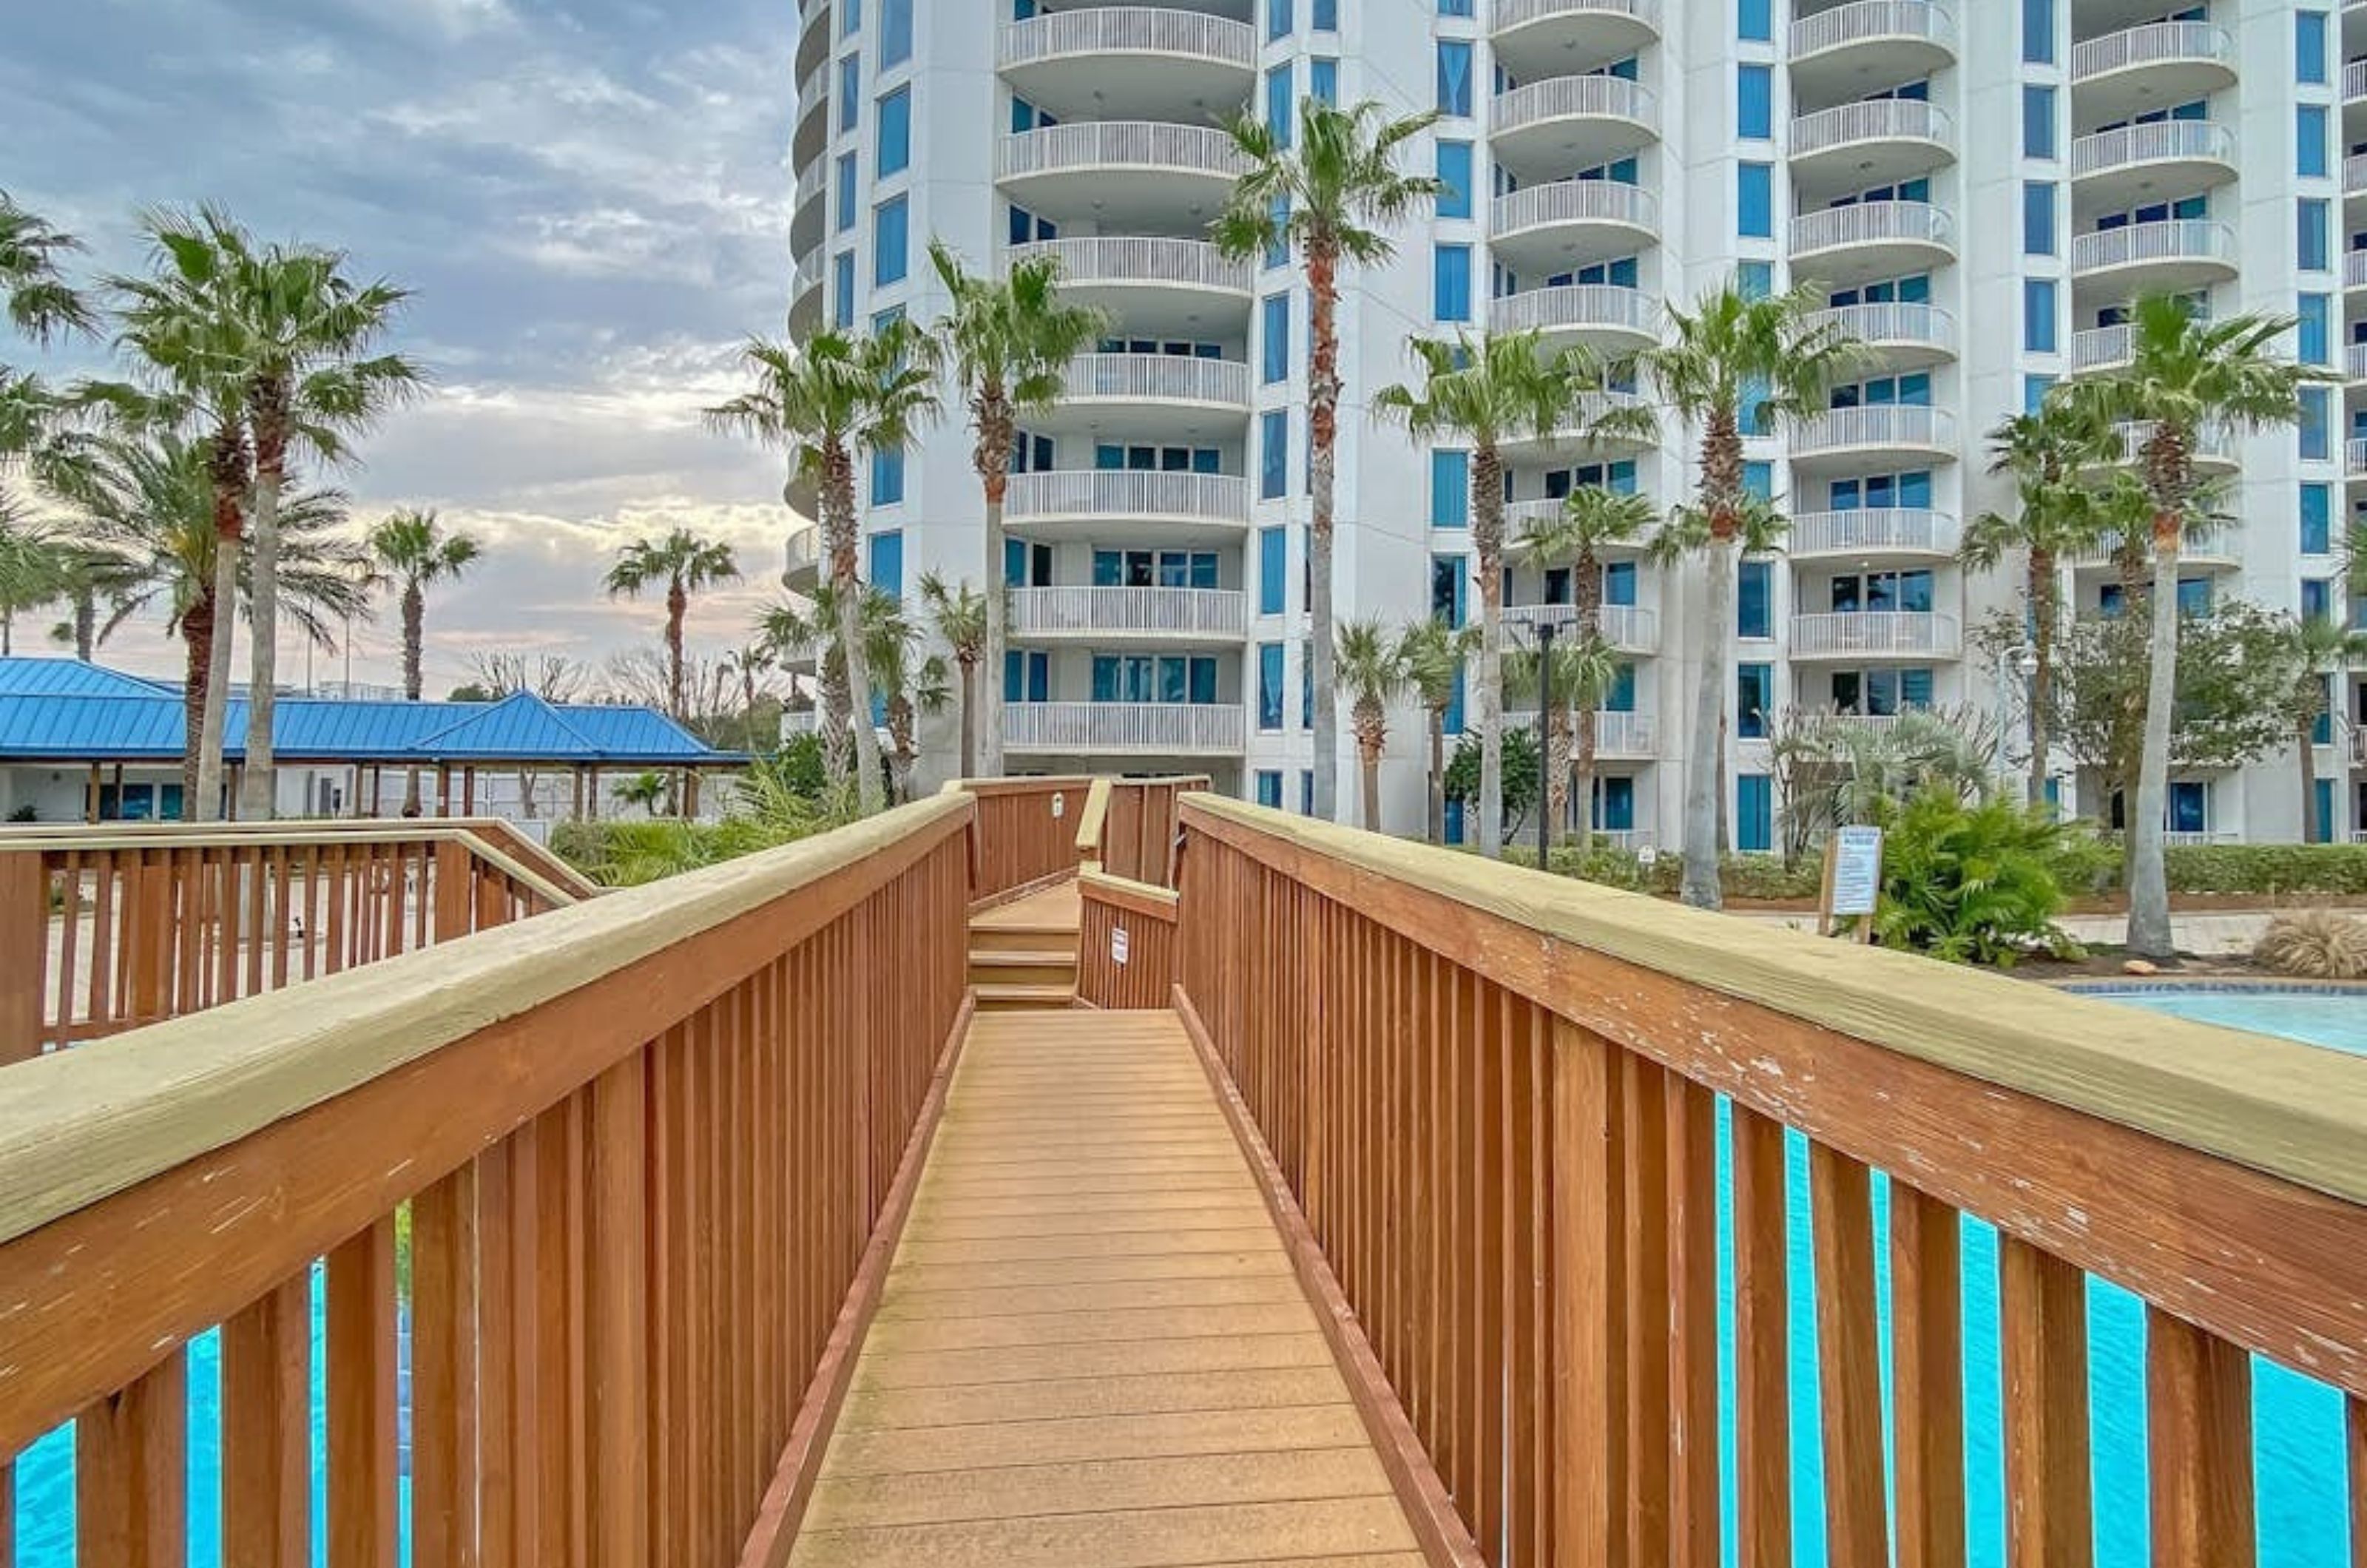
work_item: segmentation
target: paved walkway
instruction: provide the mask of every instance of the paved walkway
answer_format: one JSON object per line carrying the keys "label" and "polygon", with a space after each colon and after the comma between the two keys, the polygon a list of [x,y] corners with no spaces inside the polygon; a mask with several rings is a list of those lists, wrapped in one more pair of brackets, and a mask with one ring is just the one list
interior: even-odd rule
{"label": "paved walkway", "polygon": [[1191,1565],[1421,1568],[1414,1540],[1238,1145],[1179,1022],[1171,1012],[1046,1011],[978,1015],[790,1562],[798,1568],[1181,1568]]}
{"label": "paved walkway", "polygon": [[[2180,951],[2205,957],[2225,957],[2249,953],[2273,917],[2269,911],[2176,913],[2172,917],[2173,939]],[[2067,916],[2058,922],[2073,939],[2087,944],[2120,943],[2126,931],[2126,917],[2120,915]],[[1817,924],[1814,914],[1793,912],[1745,912],[1743,918],[1813,931]]]}

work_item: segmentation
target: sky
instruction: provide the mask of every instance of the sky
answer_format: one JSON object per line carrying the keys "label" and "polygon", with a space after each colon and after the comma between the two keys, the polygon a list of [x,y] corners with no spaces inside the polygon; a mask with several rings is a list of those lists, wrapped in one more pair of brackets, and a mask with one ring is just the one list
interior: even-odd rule
{"label": "sky", "polygon": [[[471,576],[430,598],[425,679],[431,695],[468,678],[472,654],[504,650],[598,660],[658,637],[661,604],[608,601],[599,578],[619,544],[685,525],[734,545],[747,581],[694,607],[691,642],[717,653],[745,640],[752,613],[775,596],[789,515],[781,500],[783,459],[702,431],[697,412],[733,392],[738,346],[751,332],[783,336],[787,290],[795,5],[786,0],[47,0],[16,7],[0,67],[0,190],[86,242],[94,273],[142,266],[137,212],[152,205],[218,202],[263,239],[299,239],[347,251],[353,271],[415,290],[394,343],[430,372],[433,391],[362,439],[356,468],[335,475],[363,525],[399,506],[432,507],[488,547]],[[356,681],[395,681],[400,643],[391,604],[353,639]],[[108,663],[177,674],[179,649],[152,626],[128,626],[100,656]],[[0,359],[74,374],[99,351],[44,356],[7,341]],[[283,679],[302,679],[305,653],[292,637],[282,651]],[[342,655],[322,654],[319,678],[341,676]]]}

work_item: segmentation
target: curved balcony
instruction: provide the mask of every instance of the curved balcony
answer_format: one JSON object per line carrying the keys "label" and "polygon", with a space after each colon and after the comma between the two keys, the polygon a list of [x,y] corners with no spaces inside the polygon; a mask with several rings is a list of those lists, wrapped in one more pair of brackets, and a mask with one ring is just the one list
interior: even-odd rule
{"label": "curved balcony", "polygon": [[1253,289],[1253,269],[1249,262],[1229,260],[1206,241],[1154,237],[1082,237],[1014,246],[1007,253],[1010,262],[1047,256],[1058,261],[1063,296],[1107,309],[1135,333],[1154,336],[1185,336],[1206,324],[1207,311],[1231,306],[1245,311]]}
{"label": "curved balcony", "polygon": [[2071,270],[2078,288],[2124,295],[2142,286],[2181,293],[2235,278],[2237,271],[2237,241],[2232,226],[2215,219],[2159,220],[2075,235],[2070,251]]}
{"label": "curved balcony", "polygon": [[1943,208],[1921,201],[1881,201],[1823,209],[1797,215],[1790,227],[1790,256],[1795,273],[1841,285],[1880,277],[1894,276],[1945,265],[1955,258],[1954,219]]}
{"label": "curved balcony", "polygon": [[823,313],[823,285],[828,255],[826,249],[818,248],[797,264],[792,285],[788,325],[793,337],[800,337],[821,326]]}
{"label": "curved balcony", "polygon": [[801,170],[820,158],[829,141],[829,119],[826,112],[830,96],[829,86],[832,61],[826,57],[800,81],[797,96],[791,153],[792,166]]}
{"label": "curved balcony", "polygon": [[1524,178],[1551,178],[1614,160],[1644,146],[1658,136],[1659,105],[1650,90],[1625,78],[1599,73],[1547,77],[1499,95],[1490,107],[1490,146],[1497,160]]}
{"label": "curved balcony", "polygon": [[2342,96],[2346,106],[2367,102],[2367,61],[2353,61],[2346,64],[2342,77]]}
{"label": "curved balcony", "polygon": [[1090,211],[1111,229],[1158,228],[1187,216],[1211,217],[1226,198],[1233,181],[1249,166],[1227,132],[1215,127],[1160,121],[1091,121],[1061,125],[1003,136],[997,148],[996,176],[1014,198],[1036,209]]}
{"label": "curved balcony", "polygon": [[1240,476],[1153,471],[1082,469],[1012,475],[1006,495],[1005,521],[1008,527],[1031,533],[1056,531],[1067,525],[1079,525],[1097,536],[1151,531],[1171,538],[1175,531],[1217,530],[1235,535],[1247,528],[1251,510],[1248,480]]}
{"label": "curved balcony", "polygon": [[1015,95],[1059,115],[1090,113],[1099,102],[1120,104],[1147,118],[1197,122],[1248,100],[1255,87],[1258,38],[1251,25],[1195,10],[1168,7],[1095,6],[1046,13],[1001,25],[997,34],[997,66]]}
{"label": "curved balcony", "polygon": [[[1659,643],[1659,619],[1653,611],[1632,605],[1603,604],[1598,607],[1598,629],[1606,643],[1618,651],[1644,656],[1658,653]],[[1546,623],[1565,630],[1575,626],[1577,615],[1576,606],[1566,604],[1506,606],[1502,615],[1507,625],[1532,627]]]}
{"label": "curved balcony", "polygon": [[1848,458],[1873,452],[1910,454],[1934,460],[1951,460],[1957,453],[1956,427],[1954,414],[1945,409],[1908,404],[1883,404],[1829,410],[1800,423],[1793,430],[1790,446],[1795,463]]}
{"label": "curved balcony", "polygon": [[[2198,433],[2191,454],[2191,461],[2196,473],[2222,477],[2237,471],[2238,443],[2225,428],[2204,428]],[[2134,465],[2157,427],[2149,423],[2132,422],[2113,427],[2120,448],[2119,465]]]}
{"label": "curved balcony", "polygon": [[1059,586],[1011,590],[1011,629],[1018,636],[1045,638],[1089,637],[1104,640],[1238,640],[1247,633],[1247,598],[1240,591],[1174,587]]}
{"label": "curved balcony", "polygon": [[821,557],[821,531],[819,524],[810,524],[788,536],[785,547],[785,564],[782,581],[785,587],[794,591],[810,587],[818,581]]}
{"label": "curved balcony", "polygon": [[793,255],[802,254],[821,243],[826,228],[830,168],[828,161],[818,159],[800,173],[797,182],[790,234],[790,249]]}
{"label": "curved balcony", "polygon": [[1057,702],[1008,704],[1003,709],[1005,748],[1025,753],[1179,755],[1239,752],[1245,743],[1245,710],[1239,705]]}
{"label": "curved balcony", "polygon": [[2071,144],[2070,167],[2076,199],[2087,211],[2117,211],[2146,199],[2160,199],[2160,192],[2189,192],[2222,184],[2236,177],[2236,139],[2228,128],[2207,121],[2172,120],[2124,127],[2080,137]]}
{"label": "curved balcony", "polygon": [[1794,516],[1784,540],[1785,553],[1796,561],[1836,557],[1852,560],[1920,559],[1954,557],[1961,538],[1956,518],[1927,508],[1870,508],[1860,510],[1806,513]]}
{"label": "curved balcony", "polygon": [[1954,160],[1953,122],[1944,109],[1924,100],[1877,98],[1842,104],[1797,117],[1791,123],[1787,143],[1795,194],[1816,200],[1818,192],[1834,193],[1864,188],[1926,175]]}
{"label": "curved balcony", "polygon": [[[2241,570],[2241,563],[2235,554],[2233,529],[2202,536],[2190,528],[2181,535],[2180,566],[2215,575]],[[2067,563],[2078,574],[2117,573],[2120,564],[2118,558],[2121,536],[2113,534],[2069,556]]]}
{"label": "curved balcony", "polygon": [[2199,21],[2159,21],[2106,34],[2075,44],[2071,57],[2071,77],[2078,120],[2090,124],[2118,120],[2166,105],[2191,102],[2234,85],[2238,78],[2233,37],[2223,28]]}
{"label": "curved balcony", "polygon": [[1961,631],[1954,617],[1926,612],[1867,612],[1796,615],[1791,619],[1789,653],[1796,660],[1871,658],[1953,659],[1961,655]]}
{"label": "curved balcony", "polygon": [[1517,78],[1535,78],[1555,70],[1567,70],[1573,60],[1592,63],[1634,54],[1660,33],[1660,0],[1495,0],[1489,10],[1490,37],[1495,59]]}
{"label": "curved balcony", "polygon": [[1197,411],[1239,418],[1248,414],[1250,402],[1250,368],[1247,362],[1150,354],[1089,354],[1070,362],[1063,400],[1059,410],[1041,423],[1060,423],[1069,412],[1092,414],[1097,428],[1115,433],[1126,425],[1152,434],[1176,433],[1173,419],[1177,412]]}
{"label": "curved balcony", "polygon": [[1958,353],[1956,326],[1953,314],[1942,307],[1918,302],[1875,302],[1837,307],[1817,313],[1813,321],[1855,341],[1864,352],[1893,368],[1917,368],[1953,360]]}
{"label": "curved balcony", "polygon": [[[1637,392],[1607,391],[1585,394],[1576,421],[1541,439],[1509,439],[1502,444],[1508,452],[1518,452],[1524,462],[1553,461],[1565,457],[1595,457],[1609,452],[1635,453],[1656,446],[1657,435],[1645,432],[1605,433],[1599,426],[1603,418],[1614,412],[1649,415],[1652,408]],[[1532,506],[1548,503],[1526,502],[1518,506]],[[1508,510],[1508,526],[1513,512]]]}
{"label": "curved balcony", "polygon": [[2125,323],[2075,332],[2072,338],[2071,368],[2075,374],[2114,367],[2127,363],[2131,355],[2132,329]]}
{"label": "curved balcony", "polygon": [[1795,17],[1789,33],[1789,73],[1795,102],[1813,102],[1836,97],[1872,83],[1898,83],[1925,78],[1954,62],[1957,50],[1955,21],[1950,11],[1931,0],[1851,0],[1847,3]]}
{"label": "curved balcony", "polygon": [[[1553,522],[1560,517],[1565,508],[1565,499],[1546,497],[1507,502],[1503,509],[1503,522],[1508,540],[1515,542],[1509,547],[1519,550],[1517,543],[1530,527]],[[1603,559],[1634,559],[1643,555],[1649,545],[1647,539],[1640,538],[1627,544],[1605,546],[1598,552]]]}
{"label": "curved balcony", "polygon": [[1542,332],[1548,337],[1571,336],[1612,349],[1640,347],[1657,340],[1660,315],[1659,303],[1641,290],[1614,285],[1582,284],[1537,289],[1493,299],[1489,305],[1489,330],[1493,333]]}
{"label": "curved balcony", "polygon": [[832,0],[804,0],[799,11],[798,39],[792,69],[796,77],[801,81],[826,58],[830,50],[832,29],[828,25],[832,13]]}
{"label": "curved balcony", "polygon": [[1490,207],[1490,242],[1497,257],[1516,269],[1551,273],[1630,254],[1658,240],[1659,220],[1658,197],[1643,186],[1605,180],[1561,180],[1531,186],[1495,199]]}

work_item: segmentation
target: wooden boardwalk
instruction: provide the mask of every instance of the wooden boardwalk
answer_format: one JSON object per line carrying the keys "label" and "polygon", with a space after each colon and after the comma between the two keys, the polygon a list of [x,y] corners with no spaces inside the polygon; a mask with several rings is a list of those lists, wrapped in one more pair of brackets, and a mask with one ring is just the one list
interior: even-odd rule
{"label": "wooden boardwalk", "polygon": [[1419,1568],[1415,1541],[1237,1144],[1177,1019],[1166,1012],[1043,1011],[978,1015],[791,1561],[794,1568],[1182,1568],[1195,1564]]}

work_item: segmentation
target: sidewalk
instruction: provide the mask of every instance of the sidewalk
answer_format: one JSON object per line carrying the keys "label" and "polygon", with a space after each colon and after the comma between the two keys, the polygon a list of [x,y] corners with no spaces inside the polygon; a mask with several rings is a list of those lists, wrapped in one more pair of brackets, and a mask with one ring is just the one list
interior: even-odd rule
{"label": "sidewalk", "polygon": [[[2222,957],[2249,953],[2273,916],[2266,910],[2172,914],[2173,941],[2180,951],[2205,957]],[[2125,917],[2118,915],[2067,916],[2059,922],[2068,935],[2086,945],[2118,943],[2125,934]],[[1804,912],[1742,912],[1740,918],[1810,931],[1816,929],[1816,916]]]}

